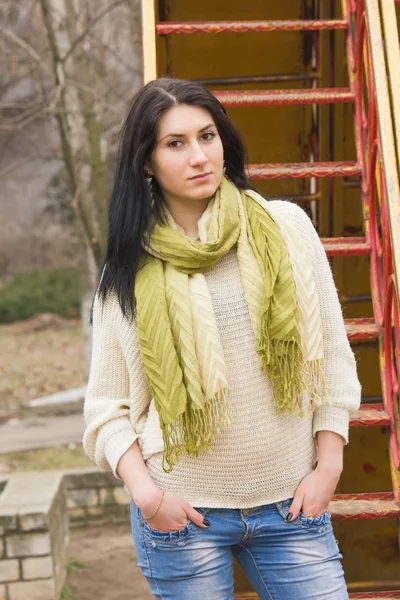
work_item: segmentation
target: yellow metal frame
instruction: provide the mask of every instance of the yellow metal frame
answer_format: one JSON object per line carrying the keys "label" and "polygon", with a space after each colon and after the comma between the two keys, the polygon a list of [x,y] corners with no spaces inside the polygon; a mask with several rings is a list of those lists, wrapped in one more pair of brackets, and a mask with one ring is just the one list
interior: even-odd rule
{"label": "yellow metal frame", "polygon": [[400,47],[399,36],[396,21],[396,14],[394,0],[381,0],[381,10],[384,34],[386,54],[386,61],[389,85],[393,123],[395,133],[397,156],[398,171],[400,179]]}
{"label": "yellow metal frame", "polygon": [[143,59],[143,79],[145,84],[157,77],[156,41],[156,13],[154,0],[142,0],[142,37]]}
{"label": "yellow metal frame", "polygon": [[[396,108],[397,113],[399,107],[391,107],[388,83],[395,68],[400,69],[400,59],[399,52],[395,53],[392,42],[389,47],[393,54],[392,58],[395,64],[389,66],[393,71],[388,73],[386,68],[384,51],[380,41],[382,39],[381,22],[378,5],[375,0],[366,0],[366,7],[368,19],[368,29],[371,52],[371,60],[376,92],[376,99],[379,131],[382,150],[383,168],[386,186],[393,255],[393,266],[397,289],[400,290],[400,196],[399,175],[396,154],[394,127],[392,120],[392,109]],[[387,12],[389,3],[382,0],[381,5],[387,17],[383,18],[386,22],[385,33],[389,28],[388,17],[389,13]],[[385,39],[386,44],[390,43]]]}

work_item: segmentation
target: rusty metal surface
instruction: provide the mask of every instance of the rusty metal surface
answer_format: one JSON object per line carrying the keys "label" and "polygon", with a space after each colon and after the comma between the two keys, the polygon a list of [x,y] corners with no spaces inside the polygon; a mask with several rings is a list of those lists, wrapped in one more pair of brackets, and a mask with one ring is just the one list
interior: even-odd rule
{"label": "rusty metal surface", "polygon": [[358,163],[351,161],[344,161],[340,162],[325,162],[303,163],[248,164],[247,168],[249,178],[254,180],[267,179],[294,178],[325,177],[359,175],[361,171]]}
{"label": "rusty metal surface", "polygon": [[338,238],[321,238],[322,243],[328,256],[352,256],[369,255],[371,251],[371,245],[366,241],[365,237],[342,237]]}
{"label": "rusty metal surface", "polygon": [[319,78],[319,73],[312,71],[314,72],[302,73],[280,73],[265,75],[255,75],[235,76],[219,77],[197,78],[191,78],[191,80],[206,86],[221,85],[234,85],[251,83],[252,84],[270,83],[296,81],[313,81]]}
{"label": "rusty metal surface", "polygon": [[270,196],[265,196],[266,199],[271,200],[278,200],[276,199],[287,201],[291,201],[297,203],[305,202],[320,201],[320,196],[319,192],[315,193],[296,194],[284,195],[274,196],[268,197]]}
{"label": "rusty metal surface", "polygon": [[[392,112],[396,82],[400,80],[396,71],[396,80],[391,78],[390,70],[400,63],[397,38],[393,40],[393,28],[389,25],[390,13],[387,0],[345,0],[345,15],[349,25],[347,40],[350,89],[355,92],[355,129],[358,162],[361,168],[363,209],[365,220],[366,239],[371,243],[371,258],[370,262],[372,299],[376,324],[380,339],[380,365],[384,405],[389,417],[389,444],[393,490],[395,498],[399,499],[398,478],[394,476],[400,469],[399,411],[400,350],[399,299],[400,269],[400,194],[398,166],[396,156],[395,140],[400,136],[396,129],[396,121]],[[394,65],[390,65],[384,53],[391,49]],[[384,40],[382,32],[382,17],[384,21],[386,34],[390,39]],[[389,95],[389,85],[393,96]]]}
{"label": "rusty metal surface", "polygon": [[335,495],[328,506],[333,521],[350,520],[359,520],[389,518],[400,518],[400,504],[394,500],[393,493],[361,493],[359,494],[347,494]]}
{"label": "rusty metal surface", "polygon": [[357,599],[361,599],[378,600],[382,598],[390,598],[400,600],[400,590],[395,591],[391,591],[373,592],[354,592],[349,594],[350,600]]}
{"label": "rusty metal surface", "polygon": [[375,406],[367,405],[359,410],[352,414],[350,418],[350,426],[355,427],[378,426],[386,426],[390,424],[390,419],[389,415],[382,405]]}
{"label": "rusty metal surface", "polygon": [[345,325],[348,338],[350,341],[365,340],[373,340],[379,338],[379,331],[376,325],[374,318],[360,318],[358,319],[345,319]]}
{"label": "rusty metal surface", "polygon": [[268,21],[257,20],[249,21],[207,21],[185,22],[159,22],[157,25],[157,34],[162,35],[203,33],[212,34],[231,32],[263,32],[304,31],[330,30],[347,28],[347,24],[346,20],[336,19],[330,20],[292,20],[278,21],[280,20]]}
{"label": "rusty metal surface", "polygon": [[[400,600],[400,590],[396,591],[369,592],[353,592],[349,594],[350,600],[357,599],[361,599],[378,600],[382,598],[388,598]],[[260,599],[258,595],[254,593],[240,593],[234,595],[234,600],[255,600]]]}
{"label": "rusty metal surface", "polygon": [[353,102],[355,98],[355,93],[346,88],[317,88],[318,89],[268,90],[248,90],[214,91],[212,92],[225,107],[252,106],[296,105],[317,104],[329,104],[341,102]]}

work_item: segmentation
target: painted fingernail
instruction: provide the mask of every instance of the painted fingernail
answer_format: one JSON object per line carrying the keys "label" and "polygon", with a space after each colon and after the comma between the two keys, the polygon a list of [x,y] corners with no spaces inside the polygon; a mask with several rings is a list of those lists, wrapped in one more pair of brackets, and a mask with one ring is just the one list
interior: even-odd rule
{"label": "painted fingernail", "polygon": [[203,524],[207,526],[211,525],[210,524],[210,523],[205,517],[203,520]]}
{"label": "painted fingernail", "polygon": [[292,519],[293,515],[290,511],[287,515],[285,520],[288,522],[289,521]]}

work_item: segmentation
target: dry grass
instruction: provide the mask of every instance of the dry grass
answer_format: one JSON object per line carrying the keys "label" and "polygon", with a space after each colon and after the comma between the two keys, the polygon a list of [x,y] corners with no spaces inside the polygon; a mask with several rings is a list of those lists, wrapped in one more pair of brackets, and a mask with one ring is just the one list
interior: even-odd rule
{"label": "dry grass", "polygon": [[[0,416],[6,417],[10,413],[23,414],[22,404],[33,398],[85,385],[87,381],[87,375],[84,351],[83,337],[80,320],[68,320],[55,315],[39,315],[33,318],[7,325],[0,325]],[[71,445],[67,447],[49,448],[2,455],[0,459],[0,473],[8,473],[13,471],[59,469],[94,465],[84,453],[81,445]]]}
{"label": "dry grass", "polygon": [[11,453],[0,456],[0,473],[10,473],[16,471],[47,470],[86,467],[94,467],[93,463],[86,455],[81,444],[71,444],[67,447],[63,447],[40,449],[28,451]]}
{"label": "dry grass", "polygon": [[11,411],[18,410],[22,404],[34,398],[85,385],[87,378],[83,339],[80,320],[69,320],[53,315],[40,315],[31,319],[10,324],[0,326],[0,411]]}

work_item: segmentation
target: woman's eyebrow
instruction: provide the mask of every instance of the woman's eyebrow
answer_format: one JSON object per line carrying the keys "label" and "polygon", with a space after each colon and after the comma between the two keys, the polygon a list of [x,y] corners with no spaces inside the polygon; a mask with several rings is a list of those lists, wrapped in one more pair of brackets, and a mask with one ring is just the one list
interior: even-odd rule
{"label": "woman's eyebrow", "polygon": [[[171,136],[176,137],[185,137],[186,134],[178,133],[168,133],[167,135],[160,139],[160,142],[167,137]],[[197,132],[200,133],[209,128],[215,126],[213,125],[215,124],[212,123],[208,124]]]}

